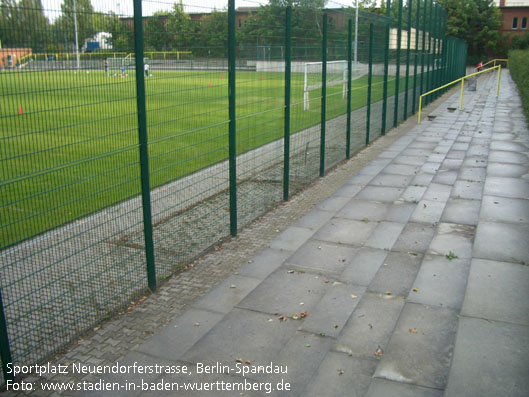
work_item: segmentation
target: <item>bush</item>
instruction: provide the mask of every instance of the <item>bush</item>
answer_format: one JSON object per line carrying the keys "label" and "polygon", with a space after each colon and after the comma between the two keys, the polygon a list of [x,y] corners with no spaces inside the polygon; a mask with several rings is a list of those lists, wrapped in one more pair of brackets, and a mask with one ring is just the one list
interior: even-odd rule
{"label": "bush", "polygon": [[508,59],[509,70],[513,79],[517,85],[521,95],[523,106],[528,123],[529,121],[529,50],[513,50],[509,52]]}

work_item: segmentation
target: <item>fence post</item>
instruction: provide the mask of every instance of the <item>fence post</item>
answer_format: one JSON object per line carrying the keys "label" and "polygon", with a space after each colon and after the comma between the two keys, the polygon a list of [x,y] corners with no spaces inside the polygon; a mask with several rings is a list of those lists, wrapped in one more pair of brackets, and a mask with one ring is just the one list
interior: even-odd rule
{"label": "fence post", "polygon": [[369,47],[368,54],[369,58],[368,77],[368,82],[367,105],[366,129],[366,145],[370,144],[369,143],[370,126],[371,106],[371,100],[372,78],[372,74],[373,52],[373,40],[374,24],[370,22],[369,41]]}
{"label": "fence post", "polygon": [[[433,48],[431,52],[432,62],[432,66],[430,80],[430,90],[436,89],[436,75],[437,71],[436,66],[437,41],[437,29],[439,24],[438,17],[438,13],[439,7],[437,2],[434,7],[434,12],[433,10],[434,15],[432,28],[432,32]],[[431,101],[435,100],[437,93],[434,93],[431,99]]]}
{"label": "fence post", "polygon": [[417,4],[415,33],[416,33],[415,42],[414,77],[413,87],[414,86],[413,92],[412,111],[413,115],[416,109],[417,91],[417,81],[418,61],[419,51],[418,53],[419,39],[419,33],[420,11],[420,0],[417,0]]}
{"label": "fence post", "polygon": [[408,94],[409,88],[409,80],[410,58],[411,34],[412,9],[413,2],[410,0],[408,0],[408,22],[407,43],[406,66],[406,71],[405,92],[405,96],[403,116],[403,120],[407,119],[408,108],[409,92]]}
{"label": "fence post", "polygon": [[7,364],[12,363],[12,359],[7,329],[7,324],[4,312],[1,289],[0,290],[0,358],[2,362],[2,368],[4,380],[14,380],[13,374],[8,372]]}
{"label": "fence post", "polygon": [[386,28],[385,34],[386,38],[384,53],[384,73],[383,96],[382,123],[381,130],[381,135],[385,135],[386,130],[387,108],[387,93],[388,89],[389,59],[389,47],[390,33],[391,15],[390,17],[391,0],[386,0],[387,13]]}
{"label": "fence post", "polygon": [[152,217],[150,195],[149,166],[146,113],[145,84],[143,58],[144,53],[143,42],[143,34],[142,15],[141,0],[134,0],[134,30],[135,52],[136,85],[137,93],[137,108],[139,143],[139,147],[141,174],[141,185],[144,231],[145,249],[147,268],[147,276],[149,289],[154,292],[156,289],[156,277],[153,238],[153,234]]}
{"label": "fence post", "polygon": [[283,200],[287,201],[289,197],[289,178],[290,166],[289,162],[290,158],[290,117],[291,77],[291,16],[292,10],[291,6],[286,7],[285,44],[285,90],[284,94],[285,98],[284,125],[284,167],[283,190]]}
{"label": "fence post", "polygon": [[398,20],[397,41],[396,64],[395,94],[394,117],[394,121],[393,125],[395,128],[398,124],[398,113],[400,81],[400,62],[401,50],[402,20],[402,16],[403,0],[399,0],[398,7]]}
{"label": "fence post", "polygon": [[322,87],[321,110],[321,124],[320,147],[320,172],[319,170],[320,177],[323,177],[325,173],[325,145],[326,109],[326,89],[327,55],[327,40],[328,18],[328,14],[323,14],[323,27],[322,50]]}
{"label": "fence post", "polygon": [[352,77],[352,19],[348,19],[348,55],[347,62],[348,60],[347,91],[347,110],[346,133],[346,158],[349,159],[350,157],[351,126],[351,99],[352,91],[351,93]]}
{"label": "fence post", "polygon": [[235,0],[228,0],[228,71],[229,121],[229,190],[230,212],[230,232],[231,236],[237,236],[237,191],[236,168],[236,91],[236,85],[235,32]]}
{"label": "fence post", "polygon": [[[430,83],[431,68],[432,50],[432,41],[433,27],[432,29],[433,24],[432,20],[433,16],[433,0],[430,0],[429,14],[428,31],[429,36],[428,41],[427,67],[426,86],[426,93],[432,89]],[[431,99],[428,95],[425,99],[425,104],[429,104]]]}
{"label": "fence post", "polygon": [[429,0],[424,0],[423,19],[422,28],[423,26],[422,33],[421,57],[421,68],[420,87],[420,91],[419,92],[421,96],[425,91],[424,90],[424,76],[425,72],[424,63],[425,54],[426,36],[426,27],[427,5],[427,1]]}

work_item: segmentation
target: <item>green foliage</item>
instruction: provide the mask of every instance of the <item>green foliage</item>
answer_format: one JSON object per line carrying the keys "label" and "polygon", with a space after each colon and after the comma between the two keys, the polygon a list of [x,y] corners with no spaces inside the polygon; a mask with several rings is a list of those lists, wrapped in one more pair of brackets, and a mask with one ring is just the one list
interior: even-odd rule
{"label": "green foliage", "polygon": [[104,30],[111,33],[111,37],[108,44],[112,46],[113,51],[119,52],[123,52],[130,51],[134,48],[134,42],[133,33],[130,27],[119,19],[119,17],[114,14],[110,14],[106,19],[106,26]]}
{"label": "green foliage", "polygon": [[492,0],[439,0],[438,2],[447,12],[447,34],[465,40],[469,46],[469,57],[485,58],[489,55],[496,53],[500,47],[499,27],[501,26],[501,15],[499,9],[494,5]]}
{"label": "green foliage", "polygon": [[152,17],[148,18],[145,24],[144,33],[144,44],[146,49],[160,51],[167,50],[169,47],[168,39],[164,21],[167,19],[168,14],[165,12],[156,12]]}
{"label": "green foliage", "polygon": [[514,49],[525,49],[529,48],[529,32],[524,32],[524,36],[515,35],[512,39],[511,44],[511,48]]}
{"label": "green foliage", "polygon": [[200,49],[195,52],[200,52],[207,56],[222,57],[227,57],[228,41],[228,21],[227,12],[214,10],[211,14],[203,19],[200,27],[199,36]]}
{"label": "green foliage", "polygon": [[528,123],[529,123],[529,69],[527,65],[529,65],[529,50],[513,50],[508,53],[508,63],[510,72],[513,79],[516,83],[520,92],[522,99],[524,109]]}
{"label": "green foliage", "polygon": [[190,16],[184,12],[184,7],[181,1],[173,5],[173,10],[169,13],[166,24],[166,31],[168,35],[169,43],[170,47],[180,49],[192,46],[195,35],[195,25],[191,20]]}
{"label": "green foliage", "polygon": [[30,47],[35,52],[43,51],[46,47],[46,42],[49,29],[49,22],[43,11],[41,0],[21,0],[17,2],[13,0],[2,0],[0,3],[0,39],[4,47]]}
{"label": "green foliage", "polygon": [[65,44],[65,48],[75,44],[75,40],[74,17],[77,23],[77,30],[79,47],[81,47],[86,39],[93,37],[98,30],[96,25],[102,23],[101,19],[95,17],[94,9],[91,4],[90,0],[75,0],[75,14],[73,11],[73,0],[64,0],[61,6],[62,15],[54,22],[53,28],[55,37]]}

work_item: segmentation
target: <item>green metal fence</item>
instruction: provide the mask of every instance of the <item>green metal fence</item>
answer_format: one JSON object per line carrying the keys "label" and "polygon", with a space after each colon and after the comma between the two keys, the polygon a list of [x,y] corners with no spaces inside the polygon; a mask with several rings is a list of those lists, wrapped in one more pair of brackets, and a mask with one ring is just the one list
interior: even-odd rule
{"label": "green metal fence", "polygon": [[2,2],[0,17],[0,146],[1,176],[0,187],[0,355],[3,371],[2,382],[11,377],[6,368],[9,362],[24,365],[44,360],[87,330],[184,267],[207,250],[299,191],[416,111],[420,94],[465,74],[466,44],[445,34],[446,13],[430,0],[388,1],[385,13],[358,11],[332,2],[322,10],[305,6],[279,7],[276,2],[251,9],[237,9],[233,0],[222,10],[163,2],[134,0],[134,8],[103,12],[105,1],[91,3],[66,1],[58,10],[43,10],[37,1],[30,8]]}

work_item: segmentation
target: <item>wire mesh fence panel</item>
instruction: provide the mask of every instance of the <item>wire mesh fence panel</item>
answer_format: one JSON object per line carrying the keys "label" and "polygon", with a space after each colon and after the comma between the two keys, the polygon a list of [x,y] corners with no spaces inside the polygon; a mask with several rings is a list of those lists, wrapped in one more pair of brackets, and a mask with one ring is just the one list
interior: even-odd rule
{"label": "wire mesh fence panel", "polygon": [[444,14],[437,10],[441,23],[433,27],[432,0],[405,2],[399,23],[398,0],[387,13],[358,10],[334,2],[309,6],[295,3],[290,11],[276,2],[246,7],[213,8],[169,0],[146,0],[118,5],[100,0],[66,0],[55,9],[43,9],[39,2],[1,2],[0,48],[0,165],[0,314],[5,314],[5,324],[0,320],[0,339],[9,349],[0,349],[2,363],[32,364],[45,359],[89,329],[187,265],[222,240],[300,190],[366,144],[366,133],[369,116],[370,142],[393,127],[397,110],[397,123],[418,110],[419,96],[429,88],[462,76],[467,46],[462,40],[444,37]]}
{"label": "wire mesh fence panel", "polygon": [[[12,358],[18,364],[31,364],[48,356],[99,321],[130,301],[146,287],[144,252],[137,247],[143,245],[142,227],[141,202],[136,198],[140,192],[135,84],[135,72],[130,69],[111,76],[103,59],[87,60],[77,56],[98,31],[107,31],[111,41],[122,37],[122,48],[131,53],[133,44],[131,30],[125,27],[118,15],[95,12],[91,2],[78,2],[76,11],[68,1],[56,10],[43,10],[38,1],[30,7],[2,3],[2,15],[9,15],[2,25],[2,44],[10,59],[0,76],[1,96],[0,134],[2,142],[1,173],[1,223],[0,282]],[[16,49],[26,49],[27,53],[53,50],[69,54],[68,59],[28,57]],[[128,245],[124,244],[124,237],[130,234],[137,236]]]}

